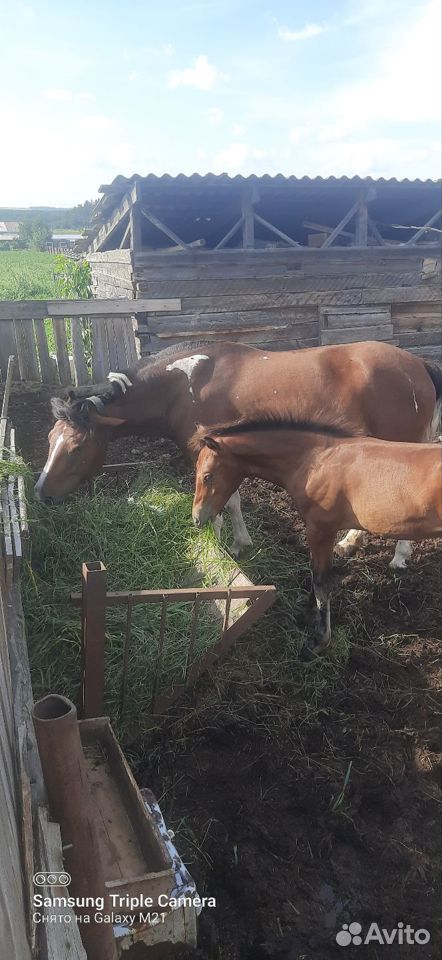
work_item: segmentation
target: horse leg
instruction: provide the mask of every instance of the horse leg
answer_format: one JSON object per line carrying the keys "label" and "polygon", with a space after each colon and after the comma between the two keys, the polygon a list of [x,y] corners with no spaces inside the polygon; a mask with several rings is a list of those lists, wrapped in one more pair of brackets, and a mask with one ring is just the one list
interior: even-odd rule
{"label": "horse leg", "polygon": [[234,556],[238,556],[243,548],[248,547],[252,545],[252,541],[245,525],[241,510],[239,490],[237,490],[229,499],[226,506],[230,513],[234,537],[230,550]]}
{"label": "horse leg", "polygon": [[333,548],[335,533],[331,535],[329,531],[307,530],[307,539],[310,547],[311,559],[312,589],[315,595],[317,610],[314,635],[308,645],[313,652],[320,653],[329,645],[331,638],[330,602],[332,578]]}
{"label": "horse leg", "polygon": [[342,557],[347,557],[352,556],[355,552],[358,544],[365,534],[363,530],[352,529],[335,545],[335,550],[336,554]]}
{"label": "horse leg", "polygon": [[219,541],[221,537],[221,530],[223,523],[223,518],[222,514],[218,514],[215,518],[212,523],[215,534]]}
{"label": "horse leg", "polygon": [[403,570],[407,568],[407,561],[413,553],[413,546],[411,542],[406,540],[398,540],[393,558],[389,565],[390,568],[394,570]]}

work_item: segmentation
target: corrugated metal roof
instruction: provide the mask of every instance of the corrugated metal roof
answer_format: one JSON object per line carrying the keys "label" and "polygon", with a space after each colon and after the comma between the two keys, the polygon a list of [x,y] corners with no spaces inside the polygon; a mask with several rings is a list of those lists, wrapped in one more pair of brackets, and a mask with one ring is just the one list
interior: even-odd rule
{"label": "corrugated metal roof", "polygon": [[232,177],[226,173],[218,174],[210,173],[202,174],[196,173],[189,175],[183,174],[171,175],[166,173],[161,175],[149,174],[144,176],[137,174],[127,177],[119,175],[109,184],[99,186],[99,193],[113,192],[123,186],[128,186],[136,180],[147,182],[181,182],[189,184],[216,183],[224,183],[228,184],[284,182],[297,183],[305,185],[346,184],[354,186],[384,184],[436,184],[442,181],[429,178],[425,180],[419,179],[376,178],[355,176],[351,177],[343,176],[339,177],[331,176],[326,178],[318,176],[313,178],[308,176],[299,177],[292,175],[286,176],[280,173],[274,175],[266,174],[260,176],[253,174],[245,176],[239,174]]}
{"label": "corrugated metal roof", "polygon": [[[99,188],[102,195],[93,212],[89,243],[104,223],[109,221],[115,210],[135,181],[139,181],[142,199],[152,212],[188,242],[198,239],[204,239],[208,248],[215,246],[240,214],[242,193],[245,184],[253,188],[254,200],[259,214],[302,243],[306,243],[308,230],[302,222],[308,220],[335,226],[352,206],[360,191],[366,190],[372,218],[387,224],[402,223],[425,223],[439,205],[440,181],[351,177],[302,177],[277,175],[249,176],[207,173],[187,175],[181,173],[176,176],[149,174],[143,177],[138,174],[127,177],[119,175],[109,184],[104,184]],[[156,229],[143,220],[143,243],[156,245]],[[114,240],[118,244],[121,238],[115,235]]]}

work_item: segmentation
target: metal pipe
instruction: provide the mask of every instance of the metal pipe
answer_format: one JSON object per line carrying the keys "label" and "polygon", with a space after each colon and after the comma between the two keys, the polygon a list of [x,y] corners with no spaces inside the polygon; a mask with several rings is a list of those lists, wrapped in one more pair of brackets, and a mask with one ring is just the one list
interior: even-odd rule
{"label": "metal pipe", "polygon": [[[111,903],[106,889],[97,833],[91,802],[90,791],[78,726],[76,709],[72,702],[62,696],[48,695],[34,704],[32,714],[51,815],[60,825],[66,869],[71,876],[70,895],[75,898],[88,897],[100,906],[74,907],[76,914],[83,922],[79,923],[80,934],[89,960],[116,960],[117,956],[112,923],[95,923],[94,913],[112,914]],[[103,898],[103,911],[100,910],[101,902],[98,898]]]}

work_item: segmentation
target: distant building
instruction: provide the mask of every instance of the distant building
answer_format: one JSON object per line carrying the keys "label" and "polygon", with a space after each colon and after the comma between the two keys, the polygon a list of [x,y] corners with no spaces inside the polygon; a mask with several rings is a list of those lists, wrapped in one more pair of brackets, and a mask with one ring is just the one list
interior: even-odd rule
{"label": "distant building", "polygon": [[83,238],[83,234],[79,233],[66,233],[54,232],[46,245],[47,251],[53,253],[60,253],[66,251],[71,250],[77,242]]}
{"label": "distant building", "polygon": [[18,240],[19,234],[19,223],[15,221],[4,221],[0,220],[0,246],[8,247]]}

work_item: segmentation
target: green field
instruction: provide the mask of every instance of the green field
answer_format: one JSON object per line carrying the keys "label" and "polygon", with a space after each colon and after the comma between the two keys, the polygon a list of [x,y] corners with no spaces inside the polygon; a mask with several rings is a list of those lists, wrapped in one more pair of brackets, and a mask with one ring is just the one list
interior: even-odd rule
{"label": "green field", "polygon": [[0,251],[0,299],[52,299],[58,297],[56,281],[54,275],[55,255],[49,253],[30,250],[19,250],[15,251]]}

